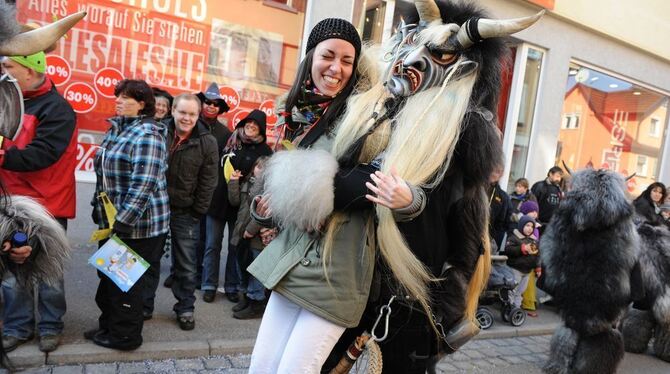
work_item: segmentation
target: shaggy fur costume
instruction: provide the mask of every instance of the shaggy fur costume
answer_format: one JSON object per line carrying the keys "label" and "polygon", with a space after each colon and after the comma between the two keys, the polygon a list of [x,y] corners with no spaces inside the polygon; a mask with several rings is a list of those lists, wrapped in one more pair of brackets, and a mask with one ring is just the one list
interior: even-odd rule
{"label": "shaggy fur costume", "polygon": [[0,238],[9,238],[13,232],[20,231],[26,233],[29,239],[29,244],[33,249],[28,261],[21,265],[6,264],[3,260],[2,265],[3,272],[8,265],[20,284],[29,284],[32,280],[45,282],[55,286],[62,277],[65,263],[70,255],[70,249],[65,232],[55,219],[48,213],[44,207],[31,198],[20,196],[11,196],[7,205],[0,213]]}
{"label": "shaggy fur costume", "polygon": [[327,151],[319,150],[295,150],[288,152],[277,152],[271,157],[266,166],[264,190],[270,193],[272,197],[269,202],[274,221],[281,227],[291,226],[314,229],[319,227],[333,211],[334,197],[333,181],[338,169],[337,161]]}
{"label": "shaggy fur costume", "polygon": [[643,292],[644,298],[636,302],[629,310],[619,326],[623,334],[626,351],[637,353],[646,352],[651,336],[655,337],[653,351],[656,356],[666,361],[670,361],[670,232],[665,225],[654,225],[649,222],[645,221],[637,228],[641,241],[639,261],[642,277]]}
{"label": "shaggy fur costume", "polygon": [[631,300],[631,274],[635,266],[639,241],[633,222],[633,210],[631,204],[626,200],[624,179],[616,173],[606,170],[586,169],[573,174],[572,190],[568,192],[555,213],[541,240],[541,257],[544,268],[541,287],[553,296],[564,323],[556,332],[551,342],[550,357],[544,368],[547,373],[557,374],[578,373],[591,374],[614,373],[624,353],[622,336],[614,327]]}

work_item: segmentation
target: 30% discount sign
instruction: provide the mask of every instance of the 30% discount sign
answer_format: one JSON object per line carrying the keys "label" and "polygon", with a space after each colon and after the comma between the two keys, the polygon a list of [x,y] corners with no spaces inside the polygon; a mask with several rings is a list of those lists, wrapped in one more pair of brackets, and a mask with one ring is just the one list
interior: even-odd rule
{"label": "30% discount sign", "polygon": [[97,102],[97,95],[92,87],[86,83],[76,82],[70,85],[65,89],[64,94],[65,99],[69,102],[73,109],[77,113],[86,113],[92,110],[95,106]]}

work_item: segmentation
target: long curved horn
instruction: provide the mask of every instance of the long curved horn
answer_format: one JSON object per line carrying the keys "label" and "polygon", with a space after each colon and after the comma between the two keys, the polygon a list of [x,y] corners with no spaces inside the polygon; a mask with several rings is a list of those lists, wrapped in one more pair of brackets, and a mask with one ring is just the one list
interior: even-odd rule
{"label": "long curved horn", "polygon": [[440,12],[438,7],[434,0],[415,0],[415,6],[419,14],[421,20],[429,23],[437,19],[441,20]]}
{"label": "long curved horn", "polygon": [[572,170],[568,167],[564,160],[562,160],[562,163],[568,174],[571,175],[573,174]]}
{"label": "long curved horn", "polygon": [[634,172],[634,173],[630,175],[625,178],[625,181],[629,181],[631,179],[636,176],[636,172]]}
{"label": "long curved horn", "polygon": [[31,31],[19,34],[0,45],[0,55],[7,56],[24,56],[33,54],[45,50],[51,45],[55,43],[77,23],[86,16],[87,12],[79,12],[68,16],[58,21]]}
{"label": "long curved horn", "polygon": [[499,20],[479,18],[471,18],[462,25],[456,36],[456,38],[462,49],[466,49],[475,43],[484,39],[495,37],[503,37],[516,33],[529,27],[539,20],[545,13],[544,9],[534,15],[526,17],[503,20]]}

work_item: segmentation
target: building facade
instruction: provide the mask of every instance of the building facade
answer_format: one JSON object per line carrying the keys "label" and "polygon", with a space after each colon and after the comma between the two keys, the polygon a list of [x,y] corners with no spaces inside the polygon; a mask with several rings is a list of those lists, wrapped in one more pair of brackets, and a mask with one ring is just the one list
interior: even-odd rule
{"label": "building facade", "polygon": [[[659,43],[660,35],[670,34],[670,25],[666,15],[670,13],[670,4],[661,0],[649,0],[642,2],[599,0],[590,1],[568,0],[480,0],[476,3],[486,9],[496,18],[514,18],[532,15],[542,9],[547,9],[546,15],[532,28],[514,35],[510,42],[511,61],[502,90],[499,114],[506,158],[505,174],[500,184],[511,190],[516,179],[524,176],[532,182],[545,178],[548,168],[563,162],[573,169],[591,166],[615,170],[624,174],[637,173],[629,182],[628,188],[632,195],[637,195],[653,181],[670,182],[670,138],[668,108],[670,97],[670,43]],[[390,37],[401,16],[403,7],[411,6],[411,2],[402,0],[345,0],[337,3],[367,39],[378,42]],[[333,14],[321,12],[321,4],[328,0],[312,0],[306,15],[306,25]]]}

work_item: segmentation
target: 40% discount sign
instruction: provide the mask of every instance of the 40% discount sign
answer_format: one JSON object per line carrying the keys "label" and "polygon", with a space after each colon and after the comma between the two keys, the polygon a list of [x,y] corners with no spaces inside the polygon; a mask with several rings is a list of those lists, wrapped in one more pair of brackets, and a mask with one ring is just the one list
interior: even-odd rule
{"label": "40% discount sign", "polygon": [[122,74],[119,70],[110,67],[106,67],[98,71],[94,77],[94,84],[96,89],[100,94],[102,96],[108,98],[115,98],[114,91],[116,86],[123,78]]}
{"label": "40% discount sign", "polygon": [[73,109],[77,113],[86,113],[92,110],[95,106],[97,102],[97,95],[92,87],[86,83],[76,82],[70,85],[65,89],[64,94],[65,99],[69,102]]}
{"label": "40% discount sign", "polygon": [[56,55],[47,55],[46,58],[46,72],[47,76],[51,79],[56,86],[59,86],[69,81],[71,77],[71,68],[69,64],[65,59],[60,56]]}

